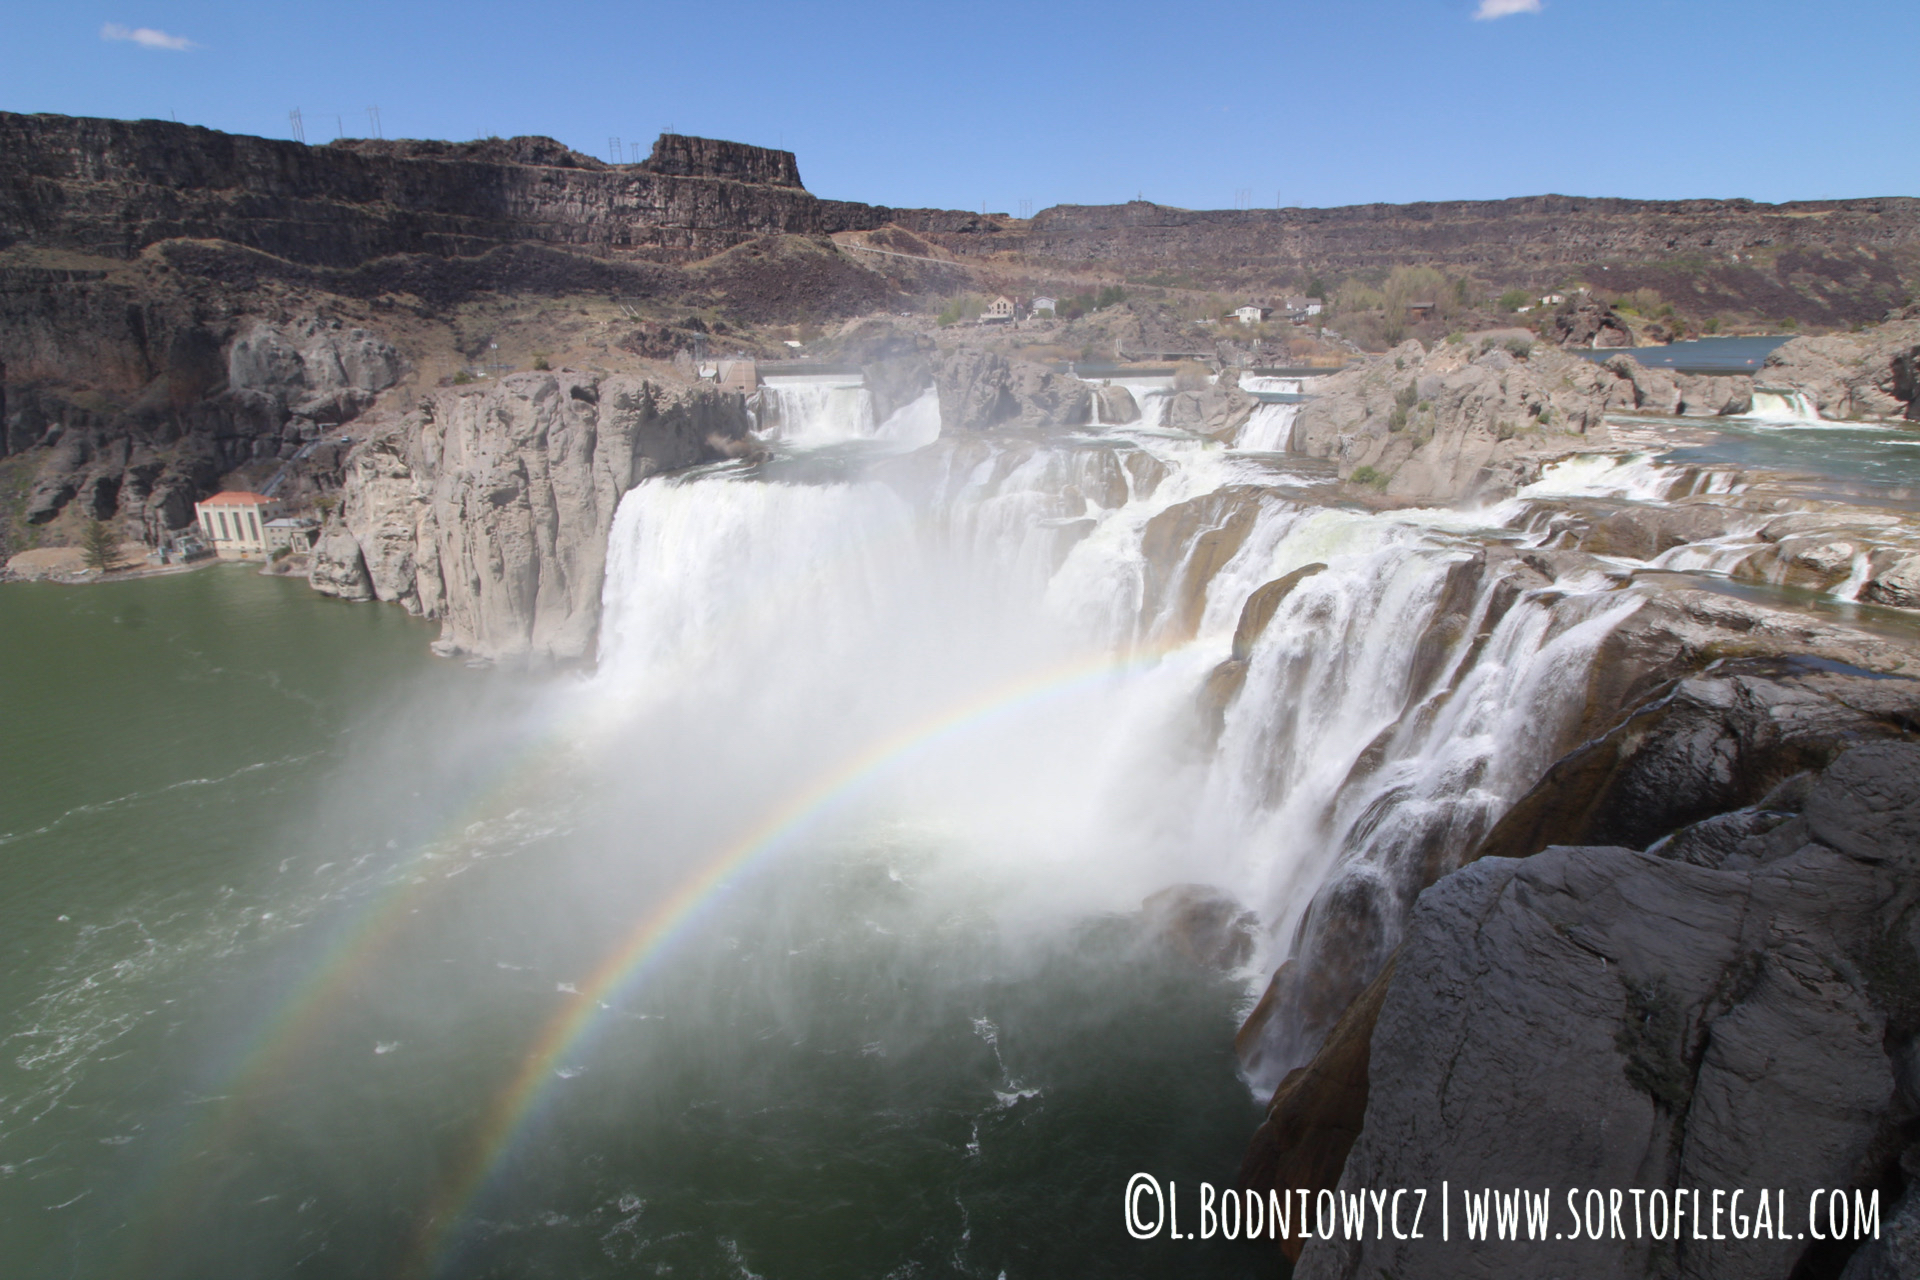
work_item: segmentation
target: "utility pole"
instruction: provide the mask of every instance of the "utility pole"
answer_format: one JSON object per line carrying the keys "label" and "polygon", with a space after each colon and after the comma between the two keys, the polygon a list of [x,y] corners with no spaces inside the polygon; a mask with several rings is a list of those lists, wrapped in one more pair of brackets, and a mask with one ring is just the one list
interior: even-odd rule
{"label": "utility pole", "polygon": [[344,131],[343,118],[340,114],[336,114],[336,139],[344,138]]}
{"label": "utility pole", "polygon": [[619,165],[622,161],[623,150],[621,140],[618,136],[610,136],[608,140],[609,153],[612,164]]}
{"label": "utility pole", "polygon": [[366,109],[373,136],[377,139],[383,138],[378,105],[366,107]]}
{"label": "utility pole", "polygon": [[292,137],[300,143],[305,144],[306,140],[301,110],[295,107],[289,114]]}

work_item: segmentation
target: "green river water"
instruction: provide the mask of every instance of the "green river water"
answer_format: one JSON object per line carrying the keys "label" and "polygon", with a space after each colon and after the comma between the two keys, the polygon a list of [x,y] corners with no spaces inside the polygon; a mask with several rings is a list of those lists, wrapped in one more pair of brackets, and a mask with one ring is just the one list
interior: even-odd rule
{"label": "green river water", "polygon": [[1015,936],[991,909],[920,873],[942,834],[884,822],[830,831],[733,891],[637,982],[610,995],[594,1032],[554,1059],[507,1141],[488,1143],[485,1125],[558,1005],[674,880],[645,856],[650,793],[638,772],[554,748],[551,704],[573,676],[537,681],[430,659],[431,629],[391,607],[343,604],[237,566],[85,587],[0,586],[0,1152],[0,1272],[31,1277],[848,1277],[1273,1276],[1284,1270],[1269,1246],[1127,1237],[1121,1191],[1136,1169],[1187,1183],[1229,1183],[1258,1111],[1235,1072],[1229,1043],[1243,988],[1145,943],[1129,917],[1093,917]]}

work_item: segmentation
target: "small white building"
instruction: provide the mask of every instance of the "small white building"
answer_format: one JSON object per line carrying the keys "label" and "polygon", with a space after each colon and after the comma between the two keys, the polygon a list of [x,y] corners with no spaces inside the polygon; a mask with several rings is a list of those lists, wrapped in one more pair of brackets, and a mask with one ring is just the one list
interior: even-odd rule
{"label": "small white building", "polygon": [[1301,324],[1313,317],[1322,314],[1324,302],[1320,299],[1302,296],[1291,296],[1284,299],[1282,304],[1284,317],[1296,324]]}
{"label": "small white building", "polygon": [[1272,313],[1272,309],[1264,306],[1249,304],[1236,309],[1233,314],[1241,324],[1249,326],[1261,323],[1267,320]]}
{"label": "small white building", "polygon": [[1544,306],[1557,306],[1565,302],[1565,295],[1556,292],[1543,295],[1540,300],[1540,304]]}
{"label": "small white building", "polygon": [[266,521],[265,529],[269,554],[285,549],[291,552],[305,552],[310,550],[317,539],[319,522],[311,516],[283,517]]}
{"label": "small white building", "polygon": [[979,323],[1008,323],[1014,319],[1015,306],[1012,300],[1004,295],[1000,295],[986,306],[979,319]]}
{"label": "small white building", "polygon": [[267,523],[279,515],[280,504],[272,498],[246,491],[224,491],[196,504],[196,515],[203,534],[218,556],[224,559],[265,558],[270,550],[266,529]]}
{"label": "small white building", "polygon": [[1048,318],[1052,318],[1057,312],[1057,299],[1049,296],[1037,296],[1032,299],[1030,310],[1031,314],[1038,316],[1044,313]]}

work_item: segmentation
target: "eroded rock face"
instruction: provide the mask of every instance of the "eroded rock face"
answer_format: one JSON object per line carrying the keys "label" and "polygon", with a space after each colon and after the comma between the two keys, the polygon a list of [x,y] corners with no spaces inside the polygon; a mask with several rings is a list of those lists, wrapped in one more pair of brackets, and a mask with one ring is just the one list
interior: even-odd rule
{"label": "eroded rock face", "polygon": [[1915,370],[1920,358],[1920,316],[1909,315],[1856,334],[1795,338],[1770,353],[1755,381],[1769,388],[1805,393],[1823,417],[1839,420],[1854,418],[1920,420],[1920,401],[1916,400]]}
{"label": "eroded rock face", "polygon": [[1091,419],[1091,390],[1083,381],[1028,362],[1010,360],[999,353],[964,346],[940,353],[932,363],[944,430],[1041,429],[1084,425]]}
{"label": "eroded rock face", "polygon": [[315,588],[350,595],[364,575],[367,593],[443,623],[436,652],[471,654],[494,660],[575,661],[592,655],[609,530],[620,497],[646,476],[722,457],[729,444],[747,436],[748,422],[741,398],[699,389],[674,393],[640,379],[566,372],[517,374],[482,392],[440,392],[366,442],[350,458],[339,516],[314,558]]}
{"label": "eroded rock face", "polygon": [[1608,445],[1605,413],[1637,407],[1640,394],[1632,378],[1615,369],[1532,344],[1520,337],[1494,335],[1438,345],[1431,353],[1412,340],[1383,356],[1329,378],[1302,408],[1293,430],[1296,450],[1336,461],[1343,479],[1363,467],[1385,478],[1388,495],[1422,502],[1504,495],[1539,476],[1539,459]]}
{"label": "eroded rock face", "polygon": [[[1910,890],[1920,866],[1920,743],[1902,739],[1853,746],[1805,784],[1801,812],[1776,812],[1704,864],[1621,847],[1554,847],[1527,859],[1485,859],[1439,882],[1420,899],[1370,1040],[1365,1124],[1340,1177],[1341,1188],[1415,1186],[1530,1188],[1723,1188],[1782,1183],[1801,1213],[1812,1187],[1868,1187],[1901,1181],[1902,1123],[1914,1115],[1915,978],[1920,976],[1920,915]],[[1529,1241],[1530,1269],[1588,1277],[1788,1277],[1816,1245],[1802,1239],[1697,1240]],[[1464,1277],[1505,1273],[1515,1245],[1464,1241],[1309,1241],[1296,1274],[1312,1278],[1405,1275]]]}
{"label": "eroded rock face", "polygon": [[1608,305],[1591,297],[1566,304],[1554,317],[1554,336],[1559,345],[1566,347],[1591,348],[1623,348],[1634,346],[1634,337],[1626,322]]}

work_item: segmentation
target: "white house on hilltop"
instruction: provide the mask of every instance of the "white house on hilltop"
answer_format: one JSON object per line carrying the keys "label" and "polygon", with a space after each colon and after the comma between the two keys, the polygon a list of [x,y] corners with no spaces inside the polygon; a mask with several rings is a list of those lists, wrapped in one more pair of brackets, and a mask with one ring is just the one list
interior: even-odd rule
{"label": "white house on hilltop", "polygon": [[1013,321],[1015,309],[1013,301],[1004,294],[995,298],[984,310],[979,319],[981,323],[1004,323]]}
{"label": "white house on hilltop", "polygon": [[1241,324],[1249,326],[1261,323],[1268,319],[1272,312],[1272,308],[1250,304],[1236,309],[1233,314]]}

